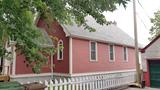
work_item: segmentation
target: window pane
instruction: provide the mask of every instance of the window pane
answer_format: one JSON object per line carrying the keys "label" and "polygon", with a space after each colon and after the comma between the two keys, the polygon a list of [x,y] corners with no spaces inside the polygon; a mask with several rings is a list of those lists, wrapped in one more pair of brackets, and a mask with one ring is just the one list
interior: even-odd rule
{"label": "window pane", "polygon": [[96,42],[91,42],[91,53],[90,51],[91,55],[91,60],[96,60]]}
{"label": "window pane", "polygon": [[96,47],[95,46],[95,42],[91,42],[91,51],[95,51]]}
{"label": "window pane", "polygon": [[96,60],[96,53],[95,52],[91,52],[91,58],[92,60]]}
{"label": "window pane", "polygon": [[110,60],[111,60],[115,59],[113,57],[113,53],[111,53],[110,56]]}
{"label": "window pane", "polygon": [[114,56],[113,45],[110,45],[110,60],[114,60]]}
{"label": "window pane", "polygon": [[125,46],[124,49],[124,60],[127,60],[127,51]]}
{"label": "window pane", "polygon": [[59,59],[62,59],[62,49],[60,49],[59,52]]}
{"label": "window pane", "polygon": [[58,59],[58,60],[62,60],[63,58],[63,41],[61,39],[58,43],[58,57],[57,55]]}
{"label": "window pane", "polygon": [[113,45],[110,45],[110,53],[113,53]]}

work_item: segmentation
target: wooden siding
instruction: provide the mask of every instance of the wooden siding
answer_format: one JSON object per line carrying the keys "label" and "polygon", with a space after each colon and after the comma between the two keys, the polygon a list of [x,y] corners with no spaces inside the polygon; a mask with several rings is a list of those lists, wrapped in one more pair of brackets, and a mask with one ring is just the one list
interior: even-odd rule
{"label": "wooden siding", "polygon": [[135,57],[134,48],[128,48],[128,62],[124,62],[123,57],[123,52],[122,54],[123,48],[123,46],[121,46],[115,45],[115,62],[109,62],[109,48],[108,44],[104,43],[97,42],[97,48],[98,60],[93,62],[91,62],[89,57],[90,53],[89,46],[90,45],[88,40],[79,39],[75,38],[74,37],[72,41],[73,45],[73,63],[73,73],[79,73],[96,72],[107,71],[118,70],[135,69]]}

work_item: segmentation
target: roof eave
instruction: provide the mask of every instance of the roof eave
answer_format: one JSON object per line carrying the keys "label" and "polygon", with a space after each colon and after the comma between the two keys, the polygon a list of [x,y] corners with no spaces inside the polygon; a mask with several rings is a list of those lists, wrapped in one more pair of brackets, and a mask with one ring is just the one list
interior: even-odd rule
{"label": "roof eave", "polygon": [[141,50],[142,53],[144,53],[146,49],[152,45],[155,41],[159,39],[160,35],[159,35],[155,38],[148,44],[143,48]]}
{"label": "roof eave", "polygon": [[[75,35],[70,34],[70,37],[74,38],[78,38],[88,40],[101,42],[106,43],[114,44],[123,46],[127,46],[129,47],[136,48],[132,45],[130,45],[118,43],[114,42],[108,41],[97,39],[95,39],[87,37]],[[139,46],[139,48],[140,48],[140,47]]]}

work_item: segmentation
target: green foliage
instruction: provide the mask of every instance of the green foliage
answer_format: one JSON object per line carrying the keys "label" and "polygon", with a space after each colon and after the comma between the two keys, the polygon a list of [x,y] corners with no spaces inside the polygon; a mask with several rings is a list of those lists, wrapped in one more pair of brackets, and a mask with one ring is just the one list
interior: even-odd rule
{"label": "green foliage", "polygon": [[153,24],[150,30],[151,37],[149,39],[151,40],[155,38],[156,36],[160,35],[160,11],[158,11],[154,13],[154,18],[151,18],[151,23]]}
{"label": "green foliage", "polygon": [[47,62],[47,58],[44,56],[49,54],[50,53],[55,53],[56,48],[48,49],[42,47],[33,41],[37,39],[35,38],[39,38],[42,36],[38,29],[35,24],[36,13],[37,15],[45,20],[49,27],[51,22],[53,21],[57,21],[61,24],[71,24],[75,21],[78,25],[82,25],[85,26],[87,30],[93,31],[94,29],[86,24],[85,16],[90,15],[100,24],[108,24],[110,23],[106,21],[105,17],[102,13],[105,11],[114,11],[118,5],[122,5],[126,8],[126,5],[129,0],[0,0],[0,57],[4,56],[6,52],[5,47],[6,43],[11,40],[16,42],[16,47],[18,51],[25,55],[27,61],[27,65],[31,66],[33,69],[34,73],[39,73],[42,66],[43,65]]}

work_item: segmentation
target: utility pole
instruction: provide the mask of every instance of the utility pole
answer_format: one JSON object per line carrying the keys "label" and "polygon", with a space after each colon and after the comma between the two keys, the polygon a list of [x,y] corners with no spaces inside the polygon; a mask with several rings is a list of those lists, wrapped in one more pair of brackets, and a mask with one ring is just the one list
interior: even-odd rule
{"label": "utility pole", "polygon": [[133,9],[134,23],[134,32],[135,46],[135,50],[136,64],[136,83],[140,85],[141,85],[141,75],[140,68],[139,59],[139,55],[138,42],[137,28],[136,12],[136,2],[137,1],[133,0]]}

